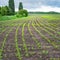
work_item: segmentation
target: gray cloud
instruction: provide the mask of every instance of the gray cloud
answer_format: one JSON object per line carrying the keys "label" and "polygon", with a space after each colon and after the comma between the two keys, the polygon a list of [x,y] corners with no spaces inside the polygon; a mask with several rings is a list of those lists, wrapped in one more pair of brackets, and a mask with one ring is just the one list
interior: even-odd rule
{"label": "gray cloud", "polygon": [[[24,8],[31,9],[39,8],[42,4],[43,5],[55,7],[60,7],[60,0],[14,0],[15,2],[15,8],[18,8],[19,4],[19,2],[23,2],[23,4]],[[8,5],[8,1],[10,0],[0,0],[0,6]]]}

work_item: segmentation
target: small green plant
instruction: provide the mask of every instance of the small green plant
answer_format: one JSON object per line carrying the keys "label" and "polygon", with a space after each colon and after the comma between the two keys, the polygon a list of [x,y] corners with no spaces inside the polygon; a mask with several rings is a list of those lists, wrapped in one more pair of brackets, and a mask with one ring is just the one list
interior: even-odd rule
{"label": "small green plant", "polygon": [[43,54],[47,55],[48,53],[48,51],[47,50],[43,50],[42,53]]}
{"label": "small green plant", "polygon": [[26,43],[24,37],[24,28],[26,24],[27,23],[24,23],[22,29],[22,36],[23,46],[26,54],[25,55],[27,58],[29,56],[28,49],[26,45]]}
{"label": "small green plant", "polygon": [[15,38],[16,48],[17,51],[16,56],[17,56],[19,60],[22,60],[21,53],[21,49],[19,49],[18,45],[17,41],[18,42],[17,36],[18,30],[20,26],[20,23],[16,30]]}

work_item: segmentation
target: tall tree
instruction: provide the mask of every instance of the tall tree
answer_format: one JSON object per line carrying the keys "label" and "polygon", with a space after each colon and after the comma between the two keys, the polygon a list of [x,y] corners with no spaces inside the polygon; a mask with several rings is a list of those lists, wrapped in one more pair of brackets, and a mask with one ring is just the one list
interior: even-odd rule
{"label": "tall tree", "polygon": [[21,1],[19,4],[19,10],[23,9],[23,5]]}
{"label": "tall tree", "polygon": [[0,8],[0,15],[1,13],[1,6]]}
{"label": "tall tree", "polygon": [[13,15],[15,12],[15,7],[14,0],[9,0],[9,7],[11,10]]}
{"label": "tall tree", "polygon": [[11,9],[7,6],[5,6],[6,11],[6,15],[11,15],[12,14]]}

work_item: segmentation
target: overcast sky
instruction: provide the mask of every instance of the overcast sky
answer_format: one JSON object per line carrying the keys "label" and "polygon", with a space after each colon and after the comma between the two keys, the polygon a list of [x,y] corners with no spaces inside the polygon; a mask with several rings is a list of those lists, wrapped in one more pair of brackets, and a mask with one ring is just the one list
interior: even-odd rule
{"label": "overcast sky", "polygon": [[[53,11],[60,12],[60,0],[14,0],[15,2],[15,10],[17,11],[18,10],[19,2],[23,2],[24,9],[27,9],[29,11],[45,11],[45,12],[49,11]],[[0,6],[3,6],[8,5],[8,1],[10,0],[0,0]]]}

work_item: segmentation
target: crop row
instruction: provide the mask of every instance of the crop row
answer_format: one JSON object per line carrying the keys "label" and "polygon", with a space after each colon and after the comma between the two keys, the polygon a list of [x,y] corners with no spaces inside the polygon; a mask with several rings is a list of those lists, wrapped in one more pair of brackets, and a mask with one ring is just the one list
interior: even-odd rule
{"label": "crop row", "polygon": [[[45,24],[40,23],[40,25],[44,28],[49,31],[52,31],[51,34],[52,32],[56,34],[55,37],[58,37],[56,35],[58,34],[59,36],[58,32],[51,28],[47,26],[45,26]],[[38,22],[39,24],[39,21]]]}
{"label": "crop row", "polygon": [[[52,33],[48,30],[47,29],[43,28],[44,27],[44,24],[38,22],[38,23],[36,22],[40,29],[42,29],[43,31],[47,32],[50,36],[54,37],[55,39],[60,40],[60,38],[59,38]],[[43,27],[42,27],[43,26]]]}
{"label": "crop row", "polygon": [[[55,35],[48,30],[42,27],[42,23],[37,22],[39,23],[36,22],[40,29],[41,29],[46,32],[53,38],[55,38],[55,41],[60,40],[60,38]],[[54,44],[60,44],[60,42],[56,43]],[[43,25],[44,27],[44,24]],[[52,41],[52,40],[51,39],[51,41]]]}
{"label": "crop row", "polygon": [[3,41],[0,51],[0,60],[2,60],[3,55],[2,57],[3,50],[7,39],[7,38],[9,34],[12,30],[12,28],[11,28],[6,35]]}
{"label": "crop row", "polygon": [[35,42],[39,50],[41,47],[41,43],[36,39],[38,38],[35,38],[33,33],[32,33],[30,28],[30,24],[28,24],[28,28],[30,35],[31,33],[32,38]]}
{"label": "crop row", "polygon": [[6,25],[9,27],[2,29],[1,27],[2,30],[0,34],[0,35],[4,32],[11,26],[16,26],[18,24],[13,24],[9,25]]}
{"label": "crop row", "polygon": [[26,24],[27,23],[24,23],[22,29],[22,37],[23,45],[25,52],[25,56],[29,57],[27,56],[29,56],[28,49],[26,43],[24,36],[24,28]]}
{"label": "crop row", "polygon": [[18,30],[21,24],[19,24],[16,30],[15,36],[15,40],[16,50],[17,51],[16,56],[17,56],[19,60],[22,60],[21,53],[21,48],[20,50],[18,46],[18,42],[17,35],[18,37],[17,33],[18,35]]}
{"label": "crop row", "polygon": [[57,30],[55,27],[58,25],[56,24],[52,24],[48,22],[48,20],[43,19],[45,18],[39,17],[41,18],[37,17],[37,21],[38,20],[46,26],[47,26],[52,29]]}
{"label": "crop row", "polygon": [[5,29],[3,29],[0,34],[1,34],[5,31],[7,30]]}
{"label": "crop row", "polygon": [[51,40],[41,33],[40,30],[39,30],[35,27],[33,23],[32,24],[33,28],[40,34],[40,36],[46,40],[48,40],[46,41],[54,46],[54,48],[58,48],[58,46],[54,44],[56,43],[52,42],[51,41]]}
{"label": "crop row", "polygon": [[[46,24],[43,20],[42,23],[46,26],[48,27],[45,27],[49,30],[53,31],[55,33],[60,34],[57,32],[59,28],[56,29],[52,23],[52,26],[50,25],[51,24],[46,21]],[[40,22],[41,22],[41,21],[40,20]],[[57,25],[56,24],[56,26],[57,26]]]}
{"label": "crop row", "polygon": [[48,24],[46,25],[50,24],[48,25],[53,28],[57,26],[57,24],[52,24],[48,22],[50,21],[44,18],[40,17],[43,23],[44,22]]}

